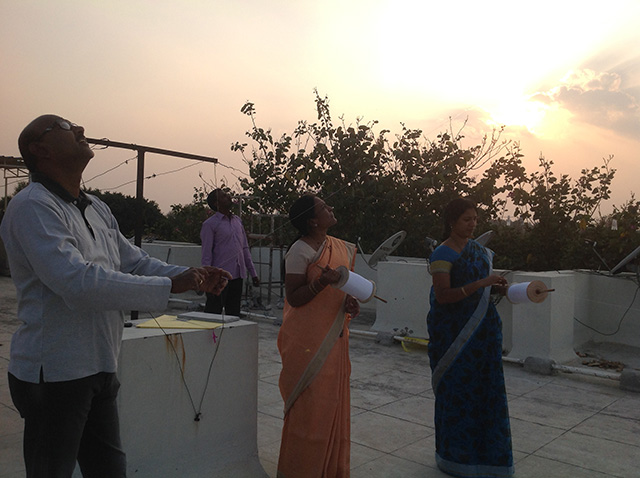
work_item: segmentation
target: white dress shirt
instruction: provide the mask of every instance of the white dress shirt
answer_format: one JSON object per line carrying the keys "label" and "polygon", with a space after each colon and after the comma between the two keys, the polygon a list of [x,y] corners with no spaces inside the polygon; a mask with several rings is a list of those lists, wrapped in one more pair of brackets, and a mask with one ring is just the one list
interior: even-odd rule
{"label": "white dress shirt", "polygon": [[41,368],[45,382],[68,381],[102,372],[116,373],[124,320],[124,311],[133,310],[161,311],[167,307],[171,286],[169,277],[184,271],[186,267],[165,264],[130,243],[119,231],[117,222],[106,204],[96,197],[82,193],[79,198],[74,198],[57,184],[45,177],[41,177],[16,195],[10,202],[0,226],[0,232],[6,248],[12,278],[16,286],[18,302],[18,318],[22,323],[12,338],[9,371],[20,380],[35,383],[39,382]]}

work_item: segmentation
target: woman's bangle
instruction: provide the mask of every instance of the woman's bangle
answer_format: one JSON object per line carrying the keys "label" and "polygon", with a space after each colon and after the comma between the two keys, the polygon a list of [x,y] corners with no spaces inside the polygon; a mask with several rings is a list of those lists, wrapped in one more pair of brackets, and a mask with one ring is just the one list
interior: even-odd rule
{"label": "woman's bangle", "polygon": [[309,283],[309,287],[314,294],[315,295],[316,295],[326,287],[326,285],[323,285],[321,281],[318,279],[319,280],[314,280]]}
{"label": "woman's bangle", "polygon": [[316,295],[320,292],[315,288],[314,283],[316,281],[311,281],[309,284],[309,288],[314,295]]}
{"label": "woman's bangle", "polygon": [[464,288],[464,286],[463,286],[460,288],[464,296],[467,297],[468,295]]}

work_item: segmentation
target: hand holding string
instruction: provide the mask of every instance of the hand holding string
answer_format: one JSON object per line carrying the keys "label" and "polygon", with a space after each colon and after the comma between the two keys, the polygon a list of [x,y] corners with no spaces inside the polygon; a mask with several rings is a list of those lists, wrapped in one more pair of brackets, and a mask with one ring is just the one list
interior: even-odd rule
{"label": "hand holding string", "polygon": [[199,290],[200,284],[202,284],[205,278],[206,273],[205,273],[204,269],[191,267],[185,271],[170,278],[172,283],[171,290],[172,293],[182,293],[191,290]]}
{"label": "hand holding string", "polygon": [[345,312],[349,314],[353,317],[356,317],[360,312],[360,306],[358,300],[354,297],[350,295],[347,295],[344,308]]}
{"label": "hand holding string", "polygon": [[330,268],[327,264],[322,270],[322,272],[318,279],[321,285],[325,286],[339,282],[341,278],[340,272],[335,269]]}
{"label": "hand holding string", "polygon": [[226,270],[211,266],[204,266],[205,276],[203,281],[199,286],[199,290],[210,294],[219,295],[226,286],[228,282],[232,277],[230,273]]}

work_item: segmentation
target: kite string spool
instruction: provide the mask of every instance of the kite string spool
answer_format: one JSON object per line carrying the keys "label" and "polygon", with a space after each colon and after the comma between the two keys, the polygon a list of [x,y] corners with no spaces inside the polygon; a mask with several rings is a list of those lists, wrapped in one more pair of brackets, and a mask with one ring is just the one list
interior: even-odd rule
{"label": "kite string spool", "polygon": [[348,294],[353,296],[361,302],[365,303],[375,296],[376,287],[374,283],[357,274],[350,271],[344,266],[340,266],[336,269],[340,274],[341,276],[339,281],[332,286],[337,288]]}
{"label": "kite string spool", "polygon": [[387,301],[375,295],[376,289],[375,283],[351,271],[344,266],[340,266],[335,269],[340,273],[340,278],[338,282],[332,285],[332,287],[337,288],[350,295],[351,295],[364,304],[373,298],[375,298],[385,303]]}
{"label": "kite string spool", "polygon": [[536,280],[528,282],[520,283],[510,285],[507,290],[507,299],[514,304],[529,303],[540,303],[545,300],[549,292],[553,291],[555,289],[548,289],[547,286],[541,281]]}
{"label": "kite string spool", "polygon": [[[387,304],[387,301],[375,295],[376,290],[376,286],[374,282],[369,280],[350,270],[344,266],[338,266],[335,270],[340,273],[340,278],[338,282],[332,285],[332,287],[339,289],[348,294],[351,295],[364,304],[373,298],[375,298]],[[323,269],[319,264],[315,264],[321,269]]]}

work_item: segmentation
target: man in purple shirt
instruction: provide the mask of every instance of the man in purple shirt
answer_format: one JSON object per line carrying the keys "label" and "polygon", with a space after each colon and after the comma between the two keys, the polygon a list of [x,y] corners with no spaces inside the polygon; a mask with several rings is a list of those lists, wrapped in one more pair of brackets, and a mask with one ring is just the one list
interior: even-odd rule
{"label": "man in purple shirt", "polygon": [[247,274],[247,270],[251,274],[254,286],[258,286],[260,282],[253,264],[245,231],[240,218],[231,212],[232,202],[230,194],[218,188],[214,190],[208,195],[207,202],[215,214],[204,222],[201,230],[202,252],[201,265],[210,265],[222,268],[231,273],[232,278],[219,296],[207,293],[205,312],[220,314],[224,308],[226,314],[240,316],[240,309],[243,281]]}

